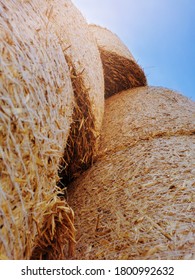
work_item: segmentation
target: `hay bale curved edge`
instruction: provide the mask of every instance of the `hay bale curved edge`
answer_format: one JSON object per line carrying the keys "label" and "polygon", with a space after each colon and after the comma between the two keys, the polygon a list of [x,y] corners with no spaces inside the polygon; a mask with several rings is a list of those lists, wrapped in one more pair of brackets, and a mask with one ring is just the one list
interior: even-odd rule
{"label": "hay bale curved edge", "polygon": [[100,55],[94,38],[89,30],[87,22],[70,0],[45,0],[40,2],[39,8],[42,14],[47,16],[48,20],[47,24],[50,32],[56,34],[64,51],[65,56],[69,66],[74,92],[74,103],[73,120],[71,126],[66,148],[64,152],[64,158],[61,163],[59,174],[61,178],[59,185],[65,186],[72,180],[91,165],[97,153],[100,132],[104,110],[104,81],[102,65]]}
{"label": "hay bale curved edge", "polygon": [[69,203],[75,211],[75,224],[78,242],[76,252],[76,259],[167,259],[194,259],[195,246],[194,191],[195,183],[194,179],[195,145],[195,103],[177,93],[167,89],[155,87],[143,87],[125,91],[107,99],[101,138],[101,148],[97,162],[77,180],[72,184],[69,190]]}
{"label": "hay bale curved edge", "polygon": [[[73,223],[72,211],[64,200],[59,202],[58,194],[59,190],[55,187],[58,180],[58,168],[59,162],[63,155],[64,148],[68,136],[73,108],[73,90],[71,82],[69,69],[61,46],[57,36],[50,33],[47,23],[39,10],[40,1],[26,1],[22,4],[18,1],[1,1],[0,34],[0,144],[0,194],[0,259],[29,259],[40,237],[46,229],[48,235],[57,238],[55,225],[59,218],[68,233],[64,238],[64,247],[68,244],[72,247],[74,240],[74,230],[70,221]],[[45,228],[45,218],[52,217],[52,227]],[[57,217],[53,217],[53,210],[57,206]],[[62,250],[57,243],[56,250]],[[66,251],[62,252],[66,256]]]}
{"label": "hay bale curved edge", "polygon": [[128,49],[121,41],[118,36],[107,29],[96,25],[89,25],[91,31],[96,40],[99,49],[104,71],[105,91],[105,99],[121,91],[136,87],[145,86],[147,85],[147,80],[144,72],[142,68],[137,63]]}
{"label": "hay bale curved edge", "polygon": [[98,25],[93,24],[89,24],[90,31],[91,31],[93,35],[96,40],[98,47],[102,49],[106,50],[112,53],[116,53],[118,55],[131,60],[135,60],[132,54],[128,48],[121,40],[117,35],[108,29]]}
{"label": "hay bale curved edge", "polygon": [[115,94],[128,89],[147,85],[147,81],[144,72],[134,60],[128,59],[113,52],[110,52],[103,49],[99,48],[104,70],[105,90],[105,98],[107,98]]}

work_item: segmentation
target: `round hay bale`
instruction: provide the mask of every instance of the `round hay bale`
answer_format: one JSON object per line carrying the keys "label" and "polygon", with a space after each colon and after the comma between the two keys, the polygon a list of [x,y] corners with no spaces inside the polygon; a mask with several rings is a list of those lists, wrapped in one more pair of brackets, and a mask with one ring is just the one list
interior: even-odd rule
{"label": "round hay bale", "polygon": [[129,49],[124,44],[118,36],[106,28],[94,24],[90,24],[89,26],[90,30],[95,38],[97,42],[98,47],[112,53],[116,53],[118,55],[131,60],[135,60]]}
{"label": "round hay bale", "polygon": [[[39,1],[24,1],[21,5],[20,1],[5,0],[0,2],[1,15],[0,20],[0,177],[0,259],[28,259],[32,257],[33,252],[37,247],[36,253],[38,258],[46,256],[51,257],[53,248],[59,258],[65,257],[64,247],[68,246],[71,253],[74,241],[73,212],[64,200],[57,196],[59,192],[55,185],[58,178],[58,167],[60,159],[62,158],[70,127],[74,96],[70,76],[69,68],[65,58],[64,53],[57,36],[49,31],[49,27],[44,17],[39,11]],[[47,251],[48,247],[51,252]]]}
{"label": "round hay bale", "polygon": [[106,100],[105,115],[102,129],[100,154],[97,162],[77,180],[72,184],[69,190],[69,202],[75,211],[75,224],[78,242],[76,252],[76,259],[195,259],[195,220],[194,213],[195,191],[195,103],[180,95],[167,89],[154,87],[142,87],[142,88],[125,91]]}
{"label": "round hay bale", "polygon": [[42,14],[47,16],[48,22],[47,20],[48,29],[55,34],[57,34],[69,65],[74,92],[75,102],[73,115],[73,119],[67,144],[64,154],[64,160],[61,164],[61,169],[59,173],[60,177],[62,177],[61,184],[65,185],[80,174],[84,170],[90,166],[93,161],[97,151],[99,135],[104,111],[104,81],[102,65],[100,55],[95,40],[91,34],[87,23],[81,14],[73,5],[71,1],[67,0],[45,0],[40,2],[39,7]]}
{"label": "round hay bale", "polygon": [[137,63],[128,49],[121,41],[118,36],[107,29],[96,25],[90,25],[90,29],[97,42],[101,57],[104,71],[105,89],[105,96],[106,98],[121,91],[136,87],[143,86],[147,86],[147,80],[144,72],[142,68]]}

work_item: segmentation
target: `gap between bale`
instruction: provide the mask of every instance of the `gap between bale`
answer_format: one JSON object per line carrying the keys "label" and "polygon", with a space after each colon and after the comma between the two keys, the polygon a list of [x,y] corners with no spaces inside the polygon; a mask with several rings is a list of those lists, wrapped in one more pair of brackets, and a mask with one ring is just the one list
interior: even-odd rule
{"label": "gap between bale", "polygon": [[[48,203],[50,204],[50,211],[43,214],[44,216],[44,222],[42,228],[40,229],[36,220],[34,220],[36,224],[38,234],[35,243],[36,244],[31,256],[31,259],[38,260],[38,259],[53,260],[65,259],[74,255],[75,243],[74,213],[68,205],[66,201],[62,197],[58,197],[54,196]],[[60,194],[59,190],[57,194]],[[67,252],[67,254],[64,253]]]}
{"label": "gap between bale", "polygon": [[97,138],[95,134],[95,120],[92,112],[91,105],[92,107],[89,97],[88,89],[84,86],[83,78],[82,75],[85,70],[83,69],[82,73],[77,74],[75,69],[71,62],[70,58],[66,54],[66,59],[70,68],[71,78],[74,94],[75,101],[73,113],[72,118],[73,120],[70,129],[69,135],[64,153],[63,159],[61,161],[59,169],[59,174],[60,180],[57,184],[63,188],[76,178],[85,170],[91,166],[96,156],[97,150],[97,143],[96,145]]}
{"label": "gap between bale", "polygon": [[103,66],[105,83],[105,98],[107,98],[117,93],[128,89],[147,85],[147,80],[144,72],[141,68],[135,61],[122,56],[117,54],[118,53],[108,51],[100,47],[99,48],[100,54]]}

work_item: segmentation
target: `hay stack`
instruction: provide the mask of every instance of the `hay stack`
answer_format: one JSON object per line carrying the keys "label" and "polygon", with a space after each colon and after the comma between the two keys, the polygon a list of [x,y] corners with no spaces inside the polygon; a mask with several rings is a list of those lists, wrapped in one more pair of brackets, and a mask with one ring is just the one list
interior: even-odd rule
{"label": "hay stack", "polygon": [[48,26],[49,30],[58,36],[70,68],[72,83],[74,88],[75,104],[73,115],[73,121],[71,126],[70,135],[67,143],[67,147],[64,153],[64,160],[61,165],[60,177],[63,177],[61,184],[65,185],[70,181],[79,175],[81,171],[89,167],[93,161],[97,151],[99,135],[102,122],[104,107],[104,82],[102,65],[99,52],[94,38],[89,30],[88,25],[81,14],[73,5],[71,1],[67,0],[43,0],[45,1],[40,1],[39,8],[43,15],[47,15],[48,21]]}
{"label": "hay stack", "polygon": [[[64,248],[69,241],[71,250],[74,241],[73,214],[66,202],[57,197],[56,181],[58,180],[58,166],[60,159],[63,155],[64,146],[67,140],[73,107],[73,92],[69,70],[63,51],[57,37],[50,33],[43,17],[38,13],[39,1],[31,1],[25,2],[21,5],[20,1],[6,1],[0,3],[1,10],[0,25],[0,134],[0,172],[1,176],[0,187],[0,258],[11,259],[29,259],[35,246],[39,246],[39,257],[48,253],[41,250],[50,246],[59,252],[60,257],[64,256]],[[60,237],[56,224],[60,224],[64,231],[64,236]],[[56,242],[56,238],[63,241],[62,245]],[[39,244],[39,239],[45,239],[45,243]],[[52,238],[48,241],[48,236]]]}
{"label": "hay stack", "polygon": [[137,63],[128,49],[121,41],[117,36],[107,29],[96,25],[90,25],[90,29],[97,42],[99,49],[101,57],[104,70],[105,88],[105,96],[106,98],[123,90],[124,90],[136,87],[143,86],[147,85],[147,81],[144,72],[141,68]]}
{"label": "hay stack", "polygon": [[47,258],[62,259],[73,253],[74,239],[73,212],[66,202],[59,196],[60,192],[56,186],[58,179],[58,167],[64,155],[64,147],[68,145],[65,155],[66,164],[72,166],[79,165],[67,171],[73,173],[81,167],[81,160],[85,165],[92,161],[103,111],[103,76],[100,57],[95,43],[88,32],[88,27],[81,15],[74,7],[70,1],[41,1],[35,0],[22,2],[7,0],[0,3],[1,12],[0,23],[0,116],[0,172],[1,176],[0,189],[0,258],[12,259]]}
{"label": "hay stack", "polygon": [[154,87],[142,87],[136,89],[125,91],[108,99],[106,103],[105,116],[102,131],[101,149],[98,160],[91,169],[84,173],[80,178],[71,185],[69,196],[69,202],[75,211],[77,235],[78,241],[76,255],[76,259],[195,259],[195,218],[194,214],[195,192],[195,103],[180,95],[167,89]]}

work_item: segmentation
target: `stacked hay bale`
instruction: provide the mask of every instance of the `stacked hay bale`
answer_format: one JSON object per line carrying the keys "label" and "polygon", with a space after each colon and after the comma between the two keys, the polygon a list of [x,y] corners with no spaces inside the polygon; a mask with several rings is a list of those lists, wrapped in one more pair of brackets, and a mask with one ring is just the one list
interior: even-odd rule
{"label": "stacked hay bale", "polygon": [[[1,176],[0,187],[0,258],[11,259],[26,259],[33,258],[62,259],[73,253],[74,247],[74,216],[72,210],[61,196],[56,184],[59,179],[58,169],[64,155],[64,148],[68,146],[65,152],[65,159],[66,165],[77,165],[68,171],[73,173],[79,169],[82,161],[88,165],[92,160],[95,150],[103,112],[103,75],[99,53],[94,40],[90,36],[86,22],[69,0],[53,1],[46,0],[42,1],[35,0],[22,2],[7,0],[0,3],[1,10],[0,25],[0,114],[0,172]],[[86,154],[86,160],[84,158],[82,148]],[[75,147],[81,147],[74,153]],[[79,42],[74,41],[76,36]]]}
{"label": "stacked hay bale", "polygon": [[75,102],[73,116],[73,121],[70,129],[70,133],[64,154],[64,158],[61,163],[61,167],[59,174],[62,179],[60,183],[62,186],[66,186],[68,182],[79,176],[81,172],[89,167],[93,162],[97,152],[99,135],[102,122],[104,107],[104,80],[101,60],[100,57],[95,40],[91,34],[87,23],[79,11],[75,8],[74,8],[70,0],[47,0],[39,2],[39,8],[42,14],[47,15],[48,19],[48,28],[52,33],[57,34],[69,65],[74,92]]}
{"label": "stacked hay bale", "polygon": [[102,128],[101,143],[99,158],[92,168],[83,174],[81,178],[71,185],[69,196],[69,202],[75,211],[78,244],[77,245],[76,258],[81,259],[191,259],[195,258],[195,227],[194,206],[195,198],[194,194],[195,180],[195,103],[177,93],[164,88],[150,87],[142,87],[122,92],[106,100],[104,124]]}
{"label": "stacked hay bale", "polygon": [[[31,256],[37,232],[41,235],[46,212],[49,220],[54,219],[51,231],[55,231],[55,223],[59,217],[54,218],[52,211],[56,208],[56,216],[60,215],[64,225],[66,234],[69,239],[67,230],[71,231],[67,222],[66,215],[71,220],[72,211],[56,197],[57,166],[63,153],[63,147],[67,140],[73,106],[73,93],[68,66],[61,47],[56,36],[50,34],[46,28],[45,23],[37,12],[36,0],[22,5],[13,1],[1,1],[1,7],[2,11],[0,19],[1,23],[0,42],[1,63],[0,102],[0,131],[1,151],[0,155],[1,191],[0,207],[1,211],[0,220],[0,258],[17,259],[27,259]],[[50,223],[45,230],[50,230]]]}
{"label": "stacked hay bale", "polygon": [[141,86],[146,86],[147,84],[145,73],[137,63],[128,49],[121,41],[117,36],[107,29],[96,25],[90,25],[90,29],[97,42],[101,57],[104,71],[105,89],[105,98],[106,98],[123,90]]}

